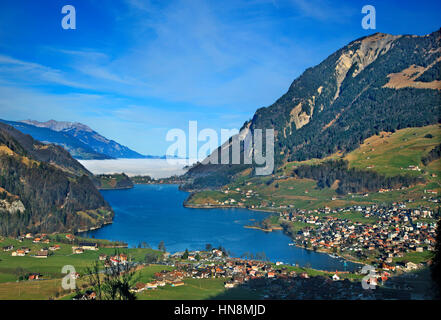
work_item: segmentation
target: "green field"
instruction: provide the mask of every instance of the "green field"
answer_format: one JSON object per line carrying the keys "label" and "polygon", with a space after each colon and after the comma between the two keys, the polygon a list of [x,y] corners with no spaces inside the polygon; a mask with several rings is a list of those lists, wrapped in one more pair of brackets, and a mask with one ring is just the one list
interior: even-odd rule
{"label": "green field", "polygon": [[[240,201],[242,207],[261,207],[266,210],[284,210],[288,207],[303,209],[315,209],[327,206],[331,208],[344,207],[355,205],[367,205],[372,204],[389,205],[393,202],[412,200],[407,207],[427,206],[434,209],[439,205],[428,201],[428,197],[424,190],[433,190],[441,194],[441,160],[434,160],[425,167],[420,160],[432,149],[441,143],[441,130],[438,124],[424,127],[400,129],[394,133],[383,133],[366,139],[360,147],[344,156],[339,153],[324,159],[315,159],[299,162],[290,162],[279,168],[274,176],[250,176],[243,174],[232,183],[226,186],[220,191],[204,191],[193,194],[187,203],[191,205],[206,205],[219,206],[219,203],[229,199],[234,199],[237,206]],[[366,196],[362,195],[347,195],[339,196],[335,191],[336,187],[318,189],[315,180],[293,178],[292,173],[296,166],[315,164],[331,159],[343,158],[349,162],[349,167],[364,170],[372,170],[386,176],[401,175],[417,175],[423,177],[425,183],[406,189],[382,193],[371,193]],[[251,197],[246,198],[243,192],[251,189],[253,193]],[[422,171],[409,170],[410,165],[418,166]],[[223,192],[228,189],[228,194]],[[236,191],[237,187],[241,191]]]}
{"label": "green field", "polygon": [[[322,207],[331,201],[332,197],[336,196],[336,192],[332,188],[318,189],[314,180],[308,179],[288,178],[279,180],[275,180],[268,184],[269,177],[261,178],[253,178],[245,184],[244,182],[236,182],[228,186],[230,189],[228,195],[220,191],[204,191],[194,194],[189,200],[189,204],[194,205],[203,205],[210,204],[216,206],[221,202],[231,199],[236,200],[235,204],[241,203],[247,207],[258,206],[262,204],[269,209],[273,208],[275,209],[281,206],[295,205],[298,208],[308,208],[313,209]],[[235,189],[252,190],[254,194],[249,199]]]}
{"label": "green field", "polygon": [[0,242],[0,247],[12,244],[15,248],[26,247],[30,248],[31,252],[23,257],[15,256],[11,256],[11,252],[0,251],[0,283],[5,282],[14,281],[18,279],[19,274],[34,273],[40,273],[47,279],[59,278],[63,276],[61,270],[64,265],[70,265],[74,266],[77,272],[82,273],[98,259],[100,254],[112,255],[117,252],[122,253],[126,253],[131,260],[135,261],[142,261],[147,253],[155,253],[160,255],[160,252],[146,248],[141,249],[135,248],[131,249],[117,248],[101,248],[97,251],[86,251],[81,254],[72,254],[72,244],[66,244],[60,243],[61,249],[53,252],[53,254],[47,258],[35,258],[30,256],[42,248],[50,246],[54,243],[46,244],[39,243],[35,244],[30,240],[20,241],[8,238]]}
{"label": "green field", "polygon": [[[422,168],[421,158],[427,154],[432,149],[441,143],[441,130],[439,125],[425,126],[427,127],[409,128],[399,130],[394,133],[383,133],[366,139],[360,147],[346,155],[345,159],[349,161],[350,167],[365,169],[371,166],[374,166],[370,169],[388,176],[401,174],[405,173],[418,175],[418,171],[412,171],[406,170],[410,164]],[[430,134],[432,138],[426,136]]]}
{"label": "green field", "polygon": [[425,262],[433,258],[434,253],[430,251],[425,251],[421,252],[410,252],[406,253],[403,257],[395,258],[394,259],[395,262],[412,262],[417,264],[420,263]]}
{"label": "green field", "polygon": [[156,272],[160,272],[163,270],[168,270],[166,271],[174,270],[175,268],[171,266],[159,265],[155,265],[153,264],[148,266],[137,272],[136,278],[138,282],[143,282],[145,283],[154,280],[154,275]]}
{"label": "green field", "polygon": [[[112,255],[117,252],[127,254],[130,260],[142,262],[147,253],[154,253],[158,255],[163,255],[158,251],[146,248],[132,248],[128,249],[114,248],[101,248],[97,251],[86,251],[81,254],[72,254],[72,244],[57,243],[62,247],[47,258],[35,258],[30,256],[42,248],[55,244],[55,241],[48,244],[35,244],[30,240],[19,241],[11,238],[0,239],[0,247],[12,244],[14,248],[27,247],[31,249],[30,253],[23,257],[17,257],[11,256],[11,252],[0,251],[0,300],[13,299],[35,300],[60,299],[71,299],[75,294],[74,292],[66,291],[61,288],[61,282],[65,274],[61,273],[62,267],[66,265],[72,265],[81,276],[77,283],[83,289],[87,282],[87,278],[84,274],[87,268],[92,266],[98,259],[100,254]],[[220,295],[228,297],[229,293],[224,287],[225,278],[214,279],[184,279],[185,285],[180,287],[173,287],[166,285],[155,290],[147,291],[138,294],[138,299],[213,299]],[[134,282],[141,282],[145,283],[154,280],[154,274],[163,270],[174,270],[172,266],[159,265],[151,264],[135,272]],[[259,297],[253,294],[248,290],[232,291],[231,299],[251,299]],[[24,280],[18,281],[19,277],[31,273],[39,273],[43,275],[42,280]],[[95,239],[88,239],[90,243]]]}
{"label": "green field", "polygon": [[253,294],[250,290],[241,289],[240,292],[228,290],[224,288],[224,283],[226,280],[222,278],[216,278],[212,279],[184,279],[184,285],[179,287],[172,287],[168,285],[164,287],[153,290],[144,291],[137,296],[141,300],[194,300],[217,299],[223,298],[230,299],[258,299],[259,295]]}
{"label": "green field", "polygon": [[55,298],[57,295],[61,297],[62,296],[69,293],[64,291],[61,287],[61,279],[51,279],[53,280],[30,281],[13,282],[5,283],[0,283],[0,300],[47,300],[50,298]]}
{"label": "green field", "polygon": [[96,175],[95,178],[99,184],[99,188],[102,189],[112,189],[125,188],[129,188],[133,187],[133,184],[129,177],[123,173],[121,174],[104,174]]}

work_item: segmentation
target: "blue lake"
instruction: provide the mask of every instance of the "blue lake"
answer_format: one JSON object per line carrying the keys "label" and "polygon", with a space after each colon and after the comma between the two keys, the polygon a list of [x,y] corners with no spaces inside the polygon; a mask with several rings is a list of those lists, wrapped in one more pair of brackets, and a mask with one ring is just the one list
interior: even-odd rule
{"label": "blue lake", "polygon": [[136,185],[133,189],[101,191],[104,197],[115,211],[114,223],[99,229],[83,233],[82,236],[124,241],[132,247],[136,246],[143,241],[147,242],[152,248],[156,248],[160,241],[164,241],[167,251],[172,253],[186,250],[203,250],[206,244],[210,243],[215,247],[222,246],[228,250],[232,256],[239,257],[244,253],[249,252],[254,254],[264,252],[271,262],[280,261],[291,264],[297,264],[323,270],[351,270],[358,269],[359,265],[339,259],[333,258],[326,254],[318,253],[293,246],[289,246],[291,239],[280,231],[276,231],[268,233],[258,230],[244,228],[244,226],[267,217],[268,213],[253,211],[245,209],[195,209],[182,207],[184,200],[188,197],[188,193],[179,190],[177,185]]}

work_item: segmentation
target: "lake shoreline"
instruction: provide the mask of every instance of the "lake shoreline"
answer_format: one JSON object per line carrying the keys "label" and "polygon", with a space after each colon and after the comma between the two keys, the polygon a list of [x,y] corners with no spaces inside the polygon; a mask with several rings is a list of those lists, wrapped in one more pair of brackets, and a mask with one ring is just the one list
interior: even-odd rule
{"label": "lake shoreline", "polygon": [[100,229],[108,225],[113,224],[113,219],[112,221],[108,221],[104,222],[99,226],[94,226],[84,229],[79,229],[74,233],[77,234],[92,231]]}
{"label": "lake shoreline", "polygon": [[[201,250],[206,243],[210,243],[215,246],[221,245],[232,252],[232,256],[237,257],[246,252],[265,252],[271,261],[282,261],[287,264],[300,266],[310,264],[312,269],[319,270],[357,270],[356,264],[343,265],[342,260],[338,261],[321,252],[316,255],[304,254],[311,251],[299,246],[288,246],[292,238],[280,228],[264,229],[258,226],[251,225],[248,221],[265,219],[264,214],[269,215],[275,211],[256,208],[247,208],[236,206],[223,206],[219,208],[212,206],[197,206],[185,204],[189,193],[178,189],[178,184],[148,184],[135,184],[134,188],[121,192],[117,189],[105,189],[103,195],[115,212],[115,219],[107,226],[85,232],[83,236],[122,241],[133,247],[144,240],[153,247],[163,240],[169,252],[184,251],[186,247],[190,250]],[[262,236],[251,231],[240,231],[253,229],[264,231],[269,236]],[[204,210],[196,209],[211,209],[213,214],[209,214]],[[159,211],[167,214],[158,216]]]}
{"label": "lake shoreline", "polygon": [[[184,202],[184,207],[192,208],[197,209],[212,209],[233,208],[250,210],[269,213],[277,213],[277,211],[268,209],[253,208],[249,208],[241,206],[235,205],[202,205],[188,204]],[[350,262],[358,264],[363,266],[367,265],[361,261],[353,260],[355,259],[350,259],[338,253],[334,253],[329,250],[322,249],[318,249],[314,250],[313,249],[298,245],[296,242],[293,242],[296,247],[314,252],[326,254],[330,256],[335,255],[344,260]],[[266,229],[258,226],[246,225],[243,228],[259,230],[267,233],[272,232],[277,230],[281,230],[287,237],[294,241],[294,240],[285,230],[282,226],[276,227],[278,226],[271,227],[271,229]],[[191,198],[191,194],[190,194],[186,201]]]}
{"label": "lake shoreline", "polygon": [[98,188],[98,187],[96,188],[100,191],[113,190],[123,190],[132,189],[135,187],[133,186],[129,186],[125,187],[121,187],[107,188]]}
{"label": "lake shoreline", "polygon": [[270,229],[266,229],[258,226],[249,225],[245,225],[244,228],[260,230],[261,231],[268,232],[272,232],[278,230],[283,230],[283,228],[281,227],[277,227],[277,226],[269,228]]}

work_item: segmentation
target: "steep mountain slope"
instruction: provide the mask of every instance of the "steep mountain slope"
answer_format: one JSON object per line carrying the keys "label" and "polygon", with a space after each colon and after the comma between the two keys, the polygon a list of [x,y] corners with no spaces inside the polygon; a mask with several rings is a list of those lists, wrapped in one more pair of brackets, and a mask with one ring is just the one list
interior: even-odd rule
{"label": "steep mountain slope", "polygon": [[334,155],[321,159],[289,162],[277,169],[273,176],[252,176],[242,175],[219,190],[207,190],[194,193],[186,200],[185,206],[206,208],[221,207],[242,207],[266,210],[315,209],[327,207],[332,208],[342,208],[354,205],[391,205],[395,202],[404,202],[408,208],[428,207],[436,209],[439,205],[441,190],[441,124],[401,129],[394,132],[382,132],[367,139],[356,149],[345,155]]}
{"label": "steep mountain slope", "polygon": [[44,144],[34,139],[29,135],[24,134],[11,126],[1,123],[0,124],[0,129],[11,138],[26,152],[25,156],[26,156],[40,162],[45,162],[66,172],[78,176],[84,175],[92,177],[91,173],[77,161],[64,149],[59,146],[51,144]]}
{"label": "steep mountain slope", "polygon": [[51,129],[43,127],[40,127],[21,122],[9,121],[4,120],[0,120],[0,122],[8,124],[12,126],[23,133],[31,135],[35,139],[44,143],[52,143],[61,146],[69,152],[74,158],[83,160],[90,159],[111,159],[112,157],[99,153],[94,150],[90,147],[69,134],[61,131],[55,131]]}
{"label": "steep mountain slope", "polygon": [[56,132],[65,134],[76,139],[81,143],[87,146],[95,152],[111,158],[146,158],[146,156],[140,154],[112,140],[107,139],[87,126],[83,124],[75,122],[61,122],[52,120],[45,122],[40,122],[32,120],[26,120],[21,122],[23,123],[41,128],[46,128]]}
{"label": "steep mountain slope", "polygon": [[[275,132],[275,162],[277,167],[288,161],[322,158],[335,153],[344,154],[358,147],[363,140],[382,131],[390,132],[402,128],[423,126],[436,123],[441,120],[441,82],[433,74],[437,69],[441,60],[441,31],[439,30],[429,35],[423,36],[395,36],[379,33],[356,40],[334,53],[317,66],[308,69],[292,83],[288,91],[271,106],[258,109],[252,119],[244,124],[241,130],[242,136],[257,129],[273,128]],[[237,173],[250,166],[242,165],[197,165],[187,173],[187,177],[194,182],[186,187],[192,189],[217,187],[232,179]],[[228,147],[228,142],[222,147]]]}
{"label": "steep mountain slope", "polygon": [[7,235],[14,235],[31,232],[75,231],[92,227],[98,227],[113,220],[113,212],[96,188],[90,178],[91,174],[80,164],[70,156],[68,152],[59,146],[42,144],[31,137],[22,133],[8,125],[0,123],[0,234]]}

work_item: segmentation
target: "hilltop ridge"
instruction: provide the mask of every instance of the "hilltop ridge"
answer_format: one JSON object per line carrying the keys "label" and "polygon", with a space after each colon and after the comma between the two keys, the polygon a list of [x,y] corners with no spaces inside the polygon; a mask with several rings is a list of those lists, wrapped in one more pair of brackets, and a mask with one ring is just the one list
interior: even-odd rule
{"label": "hilltop ridge", "polygon": [[92,174],[74,159],[70,155],[67,151],[58,146],[39,142],[8,125],[0,123],[0,235],[18,235],[27,232],[75,232],[80,229],[96,228],[112,221],[114,213],[97,189],[94,184]]}
{"label": "hilltop ridge", "polygon": [[[257,129],[275,129],[275,159],[276,169],[285,163],[325,157],[337,153],[345,154],[357,148],[365,139],[382,131],[390,132],[407,127],[419,127],[441,122],[441,83],[435,75],[441,59],[441,30],[437,31],[425,36],[404,35],[396,36],[382,33],[378,33],[355,40],[333,53],[317,66],[305,70],[303,74],[293,81],[286,93],[270,106],[257,109],[252,119],[244,123],[239,135],[243,137]],[[217,188],[230,182],[241,172],[248,168],[254,169],[257,165],[227,165],[199,164],[190,169],[186,176],[191,182],[185,188],[190,189]],[[230,140],[219,148],[232,148]],[[396,86],[396,74],[401,75],[401,81]],[[409,77],[409,69],[415,71]],[[243,142],[241,148],[243,154]]]}

